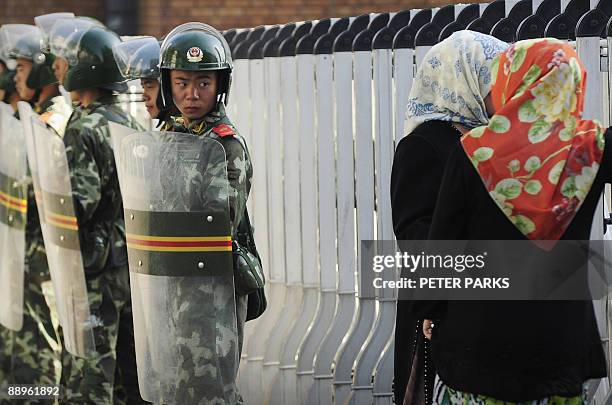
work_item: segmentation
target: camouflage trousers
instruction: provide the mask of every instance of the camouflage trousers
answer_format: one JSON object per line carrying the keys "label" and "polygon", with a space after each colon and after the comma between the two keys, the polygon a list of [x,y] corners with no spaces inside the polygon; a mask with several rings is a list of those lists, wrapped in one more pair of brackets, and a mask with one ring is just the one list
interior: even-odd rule
{"label": "camouflage trousers", "polygon": [[54,306],[53,300],[54,296],[53,288],[50,280],[37,277],[39,270],[44,274],[48,274],[48,270],[32,267],[26,272],[26,276],[24,303],[25,303],[23,328],[19,332],[14,332],[14,341],[11,365],[12,382],[19,384],[58,385],[61,368],[61,345],[58,333],[58,321],[56,315],[54,323],[49,305]]}
{"label": "camouflage trousers", "polygon": [[10,364],[12,352],[12,334],[10,330],[0,325],[0,392],[4,392],[4,387],[9,384],[10,368]]}
{"label": "camouflage trousers", "polygon": [[128,268],[124,267],[107,270],[102,274],[87,280],[88,293],[91,316],[98,320],[99,326],[94,328],[96,351],[93,357],[86,359],[74,356],[64,351],[62,377],[61,382],[66,394],[60,403],[73,404],[134,404],[145,403],[139,395],[134,346],[133,329]]}
{"label": "camouflage trousers", "polygon": [[[58,385],[61,369],[61,346],[58,333],[58,318],[53,319],[50,307],[54,305],[54,295],[51,282],[48,278],[48,270],[41,264],[31,266],[27,266],[24,276],[24,303],[23,326],[20,331],[12,331],[5,329],[1,332],[2,340],[2,353],[0,357],[3,372],[2,381],[9,384]],[[37,403],[36,401],[23,401],[22,404]]]}

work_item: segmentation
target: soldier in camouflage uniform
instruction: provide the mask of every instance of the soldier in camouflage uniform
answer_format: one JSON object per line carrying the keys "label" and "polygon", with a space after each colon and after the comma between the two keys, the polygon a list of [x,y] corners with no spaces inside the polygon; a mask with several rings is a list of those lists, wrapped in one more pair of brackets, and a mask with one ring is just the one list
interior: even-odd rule
{"label": "soldier in camouflage uniform", "polygon": [[[56,385],[59,381],[61,365],[61,345],[57,328],[54,324],[49,303],[53,302],[54,294],[51,282],[33,186],[31,182],[28,184],[27,197],[26,250],[24,280],[24,316],[22,330],[13,333],[13,350],[11,364],[11,383],[23,384]],[[70,107],[59,91],[59,86],[51,68],[53,61],[51,54],[42,52],[41,47],[43,39],[41,31],[33,25],[9,24],[0,28],[0,40],[8,57],[16,60],[15,86],[21,100],[34,105],[34,111],[40,114],[41,118],[57,135],[62,136],[71,111]],[[57,325],[57,315],[55,315],[55,325]]]}
{"label": "soldier in camouflage uniform", "polygon": [[65,22],[71,33],[70,38],[55,38],[53,32],[49,39],[52,53],[70,65],[61,75],[63,87],[78,99],[80,104],[71,117],[65,131],[64,138],[79,229],[79,236],[92,318],[99,321],[94,329],[96,352],[92,358],[79,358],[64,352],[62,383],[66,390],[65,403],[130,404],[142,402],[138,390],[134,349],[130,291],[121,196],[111,143],[108,123],[112,121],[139,130],[144,130],[131,116],[122,110],[113,92],[128,89],[114,61],[112,47],[122,41],[115,33],[97,24],[72,26],[69,18]]}
{"label": "soldier in camouflage uniform", "polygon": [[[11,361],[13,346],[12,331],[11,331],[0,324],[0,389],[3,393],[3,388],[8,384],[9,380],[11,365]],[[7,64],[2,57],[0,58],[0,62],[3,67],[4,68],[0,74],[0,100],[5,103],[9,104],[16,112],[16,104],[19,100],[19,96],[15,90],[14,81],[15,71],[11,69],[8,69]]]}
{"label": "soldier in camouflage uniform", "polygon": [[[202,137],[209,137],[220,142],[225,151],[229,184],[229,204],[232,239],[237,240],[246,246],[246,241],[242,240],[238,232],[241,222],[245,221],[246,203],[251,188],[252,166],[248,150],[245,142],[227,116],[225,110],[230,90],[232,63],[229,47],[221,34],[210,26],[199,23],[188,23],[175,28],[162,43],[160,60],[161,76],[161,88],[164,107],[169,107],[173,104],[182,114],[163,126],[162,130],[166,131],[190,133]],[[247,296],[235,296],[238,333],[239,353],[242,347],[244,326],[247,310]],[[187,349],[194,354],[194,367],[202,366],[207,360],[202,356],[195,357],[197,353],[202,351],[203,342],[197,344],[189,343]],[[207,403],[215,401],[202,392],[194,395],[194,399]],[[194,370],[185,370],[186,378],[194,378]]]}

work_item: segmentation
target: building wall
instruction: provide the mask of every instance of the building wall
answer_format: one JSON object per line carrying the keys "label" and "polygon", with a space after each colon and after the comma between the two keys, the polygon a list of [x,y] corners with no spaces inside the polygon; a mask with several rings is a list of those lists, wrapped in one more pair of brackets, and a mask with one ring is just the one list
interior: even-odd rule
{"label": "building wall", "polygon": [[[161,36],[167,33],[176,25],[189,21],[199,21],[208,23],[220,29],[240,27],[251,27],[267,24],[278,24],[331,17],[353,16],[373,12],[392,12],[407,9],[426,8],[460,2],[456,0],[283,0],[123,0],[138,2],[138,16],[134,16],[138,21],[138,33],[148,35]],[[105,0],[0,0],[0,24],[9,23],[33,23],[33,16],[52,12],[71,11],[78,15],[92,16],[106,23]],[[471,2],[483,2],[487,0],[472,0]]]}
{"label": "building wall", "polygon": [[90,16],[102,21],[104,21],[104,2],[101,0],[0,0],[0,24],[11,23],[18,23],[33,24],[33,18],[38,15],[56,12],[64,12],[71,11],[78,15]]}
{"label": "building wall", "polygon": [[[378,12],[393,12],[407,9],[426,8],[461,2],[456,0],[299,0],[148,0],[140,0],[139,9],[139,30],[146,34],[159,36],[165,34],[176,25],[189,21],[199,21],[208,23],[219,29],[223,29],[243,27],[251,27],[268,24],[281,24],[289,22],[309,20],[332,17],[354,16],[365,13]],[[481,3],[487,0],[471,0],[466,3],[477,2]]]}

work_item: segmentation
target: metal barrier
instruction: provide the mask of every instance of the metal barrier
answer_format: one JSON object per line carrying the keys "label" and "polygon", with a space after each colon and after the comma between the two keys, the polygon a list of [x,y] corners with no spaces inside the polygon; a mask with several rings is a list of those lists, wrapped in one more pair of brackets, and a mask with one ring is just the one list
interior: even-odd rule
{"label": "metal barrier", "polygon": [[[610,101],[612,61],[607,54],[612,42],[612,0],[500,0],[485,4],[453,5],[440,8],[365,15],[225,31],[235,59],[234,81],[227,111],[251,149],[254,167],[253,189],[248,205],[252,213],[255,234],[267,279],[268,311],[259,319],[247,324],[239,377],[241,390],[247,404],[392,404],[395,297],[374,290],[372,272],[360,267],[362,240],[393,239],[389,187],[394,145],[403,137],[405,108],[415,72],[428,49],[457,30],[468,29],[490,34],[508,42],[547,36],[575,41],[578,52],[588,71],[586,118],[596,118],[609,126],[612,107]],[[612,312],[610,299],[594,302],[602,339],[610,364]],[[612,403],[609,379],[590,383],[590,404]],[[612,238],[610,232],[603,235],[603,217],[610,214],[602,199],[594,221],[592,238]]]}

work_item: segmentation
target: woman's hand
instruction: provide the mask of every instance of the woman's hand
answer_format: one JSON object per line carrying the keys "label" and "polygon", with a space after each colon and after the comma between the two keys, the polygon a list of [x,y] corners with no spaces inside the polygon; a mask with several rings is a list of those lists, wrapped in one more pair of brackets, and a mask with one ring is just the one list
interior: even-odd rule
{"label": "woman's hand", "polygon": [[433,330],[434,324],[432,320],[424,319],[422,328],[424,336],[429,340],[431,340],[432,336],[432,332]]}

